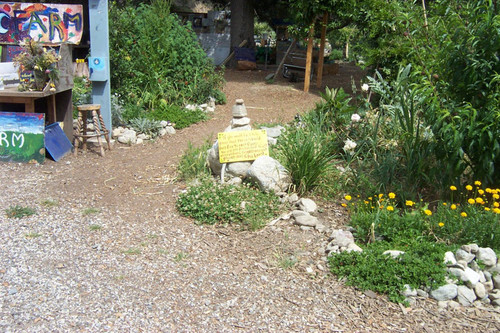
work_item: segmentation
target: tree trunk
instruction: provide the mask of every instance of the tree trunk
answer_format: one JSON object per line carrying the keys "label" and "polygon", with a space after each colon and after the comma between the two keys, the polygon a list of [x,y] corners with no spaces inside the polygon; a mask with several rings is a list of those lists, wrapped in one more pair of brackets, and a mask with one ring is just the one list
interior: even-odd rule
{"label": "tree trunk", "polygon": [[232,0],[230,5],[231,15],[231,51],[240,44],[243,40],[247,40],[246,47],[251,48],[255,47],[254,34],[254,11],[253,4],[252,0]]}

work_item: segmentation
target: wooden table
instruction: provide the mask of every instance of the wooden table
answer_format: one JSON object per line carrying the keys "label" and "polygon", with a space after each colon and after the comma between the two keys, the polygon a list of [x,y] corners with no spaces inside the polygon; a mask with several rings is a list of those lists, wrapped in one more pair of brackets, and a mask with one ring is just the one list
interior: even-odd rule
{"label": "wooden table", "polygon": [[[71,96],[72,90],[71,88],[63,90],[49,91],[18,91],[17,87],[12,88],[5,88],[4,90],[0,90],[0,103],[24,104],[24,112],[29,113],[46,113],[46,120],[48,124],[58,121],[62,121],[64,124],[64,131],[69,138],[72,138],[72,109]],[[35,101],[42,98],[46,99],[47,109],[35,110]]]}

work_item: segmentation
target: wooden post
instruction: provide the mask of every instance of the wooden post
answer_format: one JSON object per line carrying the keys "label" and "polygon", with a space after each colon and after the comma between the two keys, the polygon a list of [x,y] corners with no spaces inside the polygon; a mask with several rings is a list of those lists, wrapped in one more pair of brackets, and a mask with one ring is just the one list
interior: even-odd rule
{"label": "wooden post", "polygon": [[314,20],[310,28],[308,39],[307,53],[306,62],[305,76],[304,87],[304,92],[309,92],[310,82],[312,59],[314,36]]}
{"label": "wooden post", "polygon": [[325,41],[326,37],[326,27],[328,19],[328,13],[325,12],[323,15],[322,25],[321,36],[321,40],[319,54],[318,65],[317,76],[317,80],[316,87],[321,89],[322,81],[323,70],[324,60]]}

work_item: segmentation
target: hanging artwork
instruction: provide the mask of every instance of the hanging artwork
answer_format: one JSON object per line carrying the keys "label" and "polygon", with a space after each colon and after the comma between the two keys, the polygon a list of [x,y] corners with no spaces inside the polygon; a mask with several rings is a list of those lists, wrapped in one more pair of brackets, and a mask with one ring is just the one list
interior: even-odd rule
{"label": "hanging artwork", "polygon": [[15,44],[27,38],[35,39],[35,41],[53,45],[64,43],[79,44],[83,33],[83,5],[77,5],[55,4],[33,3],[7,2],[0,2],[0,43],[5,44]]}

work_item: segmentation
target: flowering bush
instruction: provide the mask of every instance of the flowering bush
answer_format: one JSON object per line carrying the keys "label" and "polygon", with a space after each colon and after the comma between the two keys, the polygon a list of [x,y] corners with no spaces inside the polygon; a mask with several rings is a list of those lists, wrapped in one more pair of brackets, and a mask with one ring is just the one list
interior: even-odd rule
{"label": "flowering bush", "polygon": [[14,58],[14,63],[19,66],[21,70],[28,71],[33,71],[34,75],[34,81],[30,82],[30,81],[21,82],[20,89],[23,90],[43,90],[50,79],[53,83],[59,79],[59,72],[57,68],[57,64],[60,59],[60,57],[54,49],[49,49],[32,39],[27,38],[19,44],[22,48],[22,52]]}

